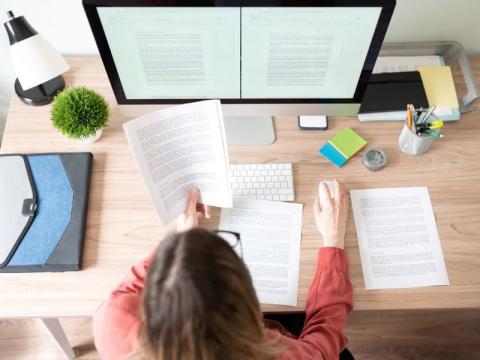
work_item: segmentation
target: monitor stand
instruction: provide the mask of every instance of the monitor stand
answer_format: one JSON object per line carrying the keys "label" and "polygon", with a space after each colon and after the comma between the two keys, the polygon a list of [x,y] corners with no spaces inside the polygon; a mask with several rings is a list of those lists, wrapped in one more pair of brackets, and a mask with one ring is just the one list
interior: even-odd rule
{"label": "monitor stand", "polygon": [[275,139],[275,135],[272,116],[225,116],[224,120],[226,136],[228,145],[266,145],[274,143]]}

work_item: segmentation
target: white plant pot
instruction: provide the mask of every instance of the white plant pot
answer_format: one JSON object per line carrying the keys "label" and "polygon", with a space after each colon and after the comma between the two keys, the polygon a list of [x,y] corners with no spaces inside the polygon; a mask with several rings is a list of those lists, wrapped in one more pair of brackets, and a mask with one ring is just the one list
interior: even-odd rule
{"label": "white plant pot", "polygon": [[82,138],[78,139],[78,141],[84,144],[88,144],[96,142],[101,136],[103,132],[103,129],[99,129],[93,134],[87,137]]}

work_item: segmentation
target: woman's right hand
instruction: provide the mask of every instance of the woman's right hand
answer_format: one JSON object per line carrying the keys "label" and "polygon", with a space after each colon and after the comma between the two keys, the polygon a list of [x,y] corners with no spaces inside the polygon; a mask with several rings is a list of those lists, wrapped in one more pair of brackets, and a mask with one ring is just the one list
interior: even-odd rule
{"label": "woman's right hand", "polygon": [[319,191],[319,195],[316,199],[313,205],[315,219],[319,231],[323,238],[323,247],[335,247],[343,249],[346,230],[346,225],[348,213],[348,197],[344,187],[337,179],[334,182],[335,193],[333,197],[326,183],[321,183]]}
{"label": "woman's right hand", "polygon": [[177,231],[181,232],[186,231],[198,226],[199,217],[204,217],[207,219],[211,218],[209,206],[198,203],[199,195],[199,190],[195,188],[191,192],[187,201],[187,205],[184,214],[180,215],[177,221]]}

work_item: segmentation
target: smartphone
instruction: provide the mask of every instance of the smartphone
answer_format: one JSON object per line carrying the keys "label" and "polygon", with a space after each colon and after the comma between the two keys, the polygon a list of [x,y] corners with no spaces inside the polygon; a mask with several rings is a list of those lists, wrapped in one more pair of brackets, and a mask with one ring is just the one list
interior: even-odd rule
{"label": "smartphone", "polygon": [[298,119],[298,127],[302,130],[326,130],[328,127],[327,117],[325,116],[299,116]]}

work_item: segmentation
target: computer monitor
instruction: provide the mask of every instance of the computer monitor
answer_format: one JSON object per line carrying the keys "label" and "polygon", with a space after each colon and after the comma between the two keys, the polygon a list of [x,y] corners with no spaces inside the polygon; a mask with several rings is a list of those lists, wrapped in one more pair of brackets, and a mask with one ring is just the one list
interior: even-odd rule
{"label": "computer monitor", "polygon": [[[368,81],[371,74],[395,6],[395,0],[209,0],[167,0],[159,1],[83,0],[84,7],[117,101],[120,105],[150,105],[161,106],[214,98],[221,99],[224,115],[241,115],[240,124],[247,122],[247,116],[260,115],[353,115],[357,113]],[[247,131],[252,134],[251,127],[262,128],[257,117],[252,124],[248,124]],[[130,107],[134,113],[147,112],[147,108]]]}

